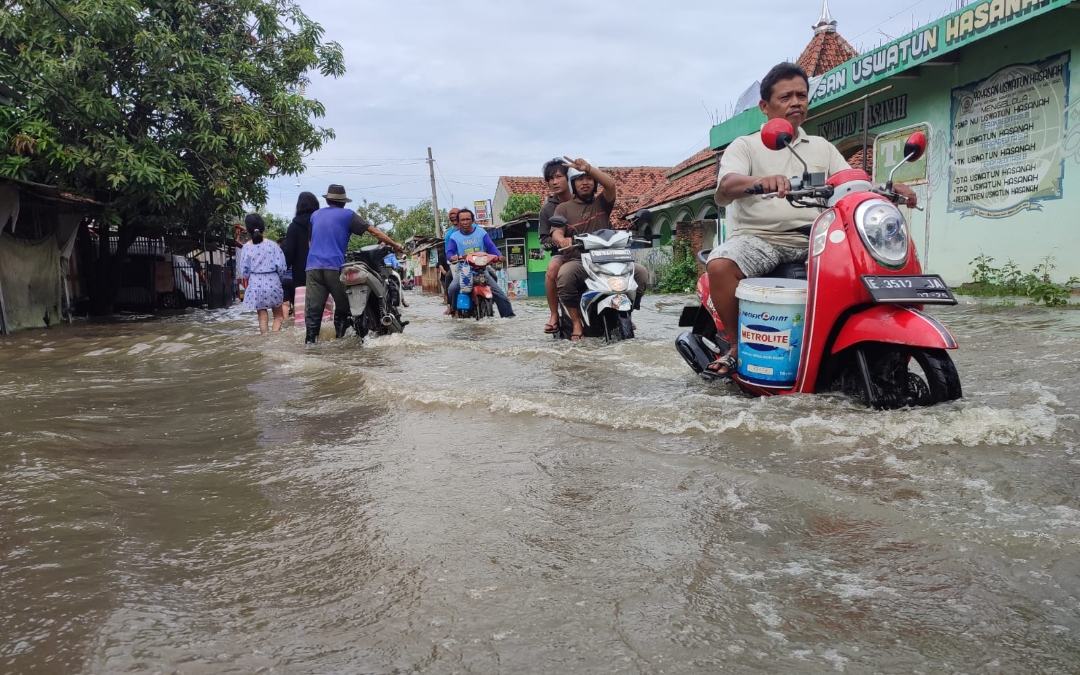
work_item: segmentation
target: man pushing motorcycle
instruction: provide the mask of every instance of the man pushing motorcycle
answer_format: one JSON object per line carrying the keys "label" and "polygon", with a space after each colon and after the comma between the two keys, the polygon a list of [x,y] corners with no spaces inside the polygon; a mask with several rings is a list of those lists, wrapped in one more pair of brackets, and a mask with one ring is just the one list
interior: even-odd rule
{"label": "man pushing motorcycle", "polygon": [[[762,144],[760,132],[735,139],[724,152],[720,161],[715,199],[717,206],[725,207],[730,237],[710,253],[706,267],[712,303],[723,324],[731,350],[709,365],[709,369],[724,379],[734,374],[737,364],[738,301],[734,292],[742,279],[765,276],[781,264],[805,261],[808,255],[808,237],[797,230],[811,226],[818,214],[818,210],[795,207],[783,197],[792,189],[789,177],[803,174],[804,168],[793,153],[771,151]],[[769,119],[786,118],[797,132],[791,145],[807,164],[806,170],[828,176],[851,167],[836,148],[824,138],[809,135],[800,126],[806,118],[809,100],[808,74],[798,65],[785,62],[773,67],[761,82],[759,108]],[[907,186],[895,183],[894,191],[906,198],[908,207],[916,206],[916,194]],[[775,195],[776,199],[748,193],[759,186],[762,193]]]}

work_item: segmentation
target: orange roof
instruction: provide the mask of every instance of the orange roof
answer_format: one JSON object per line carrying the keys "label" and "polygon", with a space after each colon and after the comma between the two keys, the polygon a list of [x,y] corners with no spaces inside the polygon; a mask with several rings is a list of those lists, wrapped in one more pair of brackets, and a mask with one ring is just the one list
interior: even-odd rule
{"label": "orange roof", "polygon": [[[863,149],[860,149],[847,160],[851,168],[862,169]],[[873,147],[869,147],[865,149],[867,157],[867,172],[873,174],[873,163],[874,159],[873,154]]]}
{"label": "orange roof", "polygon": [[[715,159],[719,153],[709,148],[705,148],[677,165],[668,175],[665,181],[643,196],[639,201],[638,208],[650,208],[715,188],[717,172]],[[702,167],[674,179],[669,178],[681,171],[707,160],[712,160]]]}
{"label": "orange roof", "polygon": [[797,62],[807,73],[811,77],[816,77],[859,55],[857,50],[836,32],[822,32],[815,35],[800,56]]}
{"label": "orange roof", "polygon": [[718,152],[708,147],[706,147],[689,158],[679,163],[670,171],[669,176],[677,173],[693,165],[711,158],[715,156]]}
{"label": "orange roof", "polygon": [[542,178],[536,177],[501,176],[498,181],[503,184],[509,194],[534,194],[546,198],[550,193],[545,182]]}
{"label": "orange roof", "polygon": [[828,0],[824,0],[822,12],[817,23],[814,27],[814,35],[810,42],[803,51],[797,61],[798,65],[803,68],[810,77],[815,77],[823,74],[852,58],[858,56],[858,51],[836,31],[837,22],[832,18],[828,6]]}

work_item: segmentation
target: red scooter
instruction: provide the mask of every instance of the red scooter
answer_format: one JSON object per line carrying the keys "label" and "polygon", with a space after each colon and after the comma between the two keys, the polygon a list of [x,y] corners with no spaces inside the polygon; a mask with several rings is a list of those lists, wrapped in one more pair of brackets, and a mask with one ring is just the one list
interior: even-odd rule
{"label": "red scooter", "polygon": [[[755,378],[749,349],[763,349],[762,334],[747,311],[740,311],[740,342],[738,366],[731,379],[752,396],[842,391],[876,408],[923,406],[962,398],[960,378],[947,350],[958,348],[955,338],[941,323],[921,310],[925,304],[956,305],[956,300],[939,275],[924,275],[907,227],[897,205],[906,201],[892,190],[892,176],[903,162],[894,167],[885,186],[875,187],[864,170],[844,170],[824,180],[822,175],[794,178],[786,198],[795,206],[823,210],[809,229],[808,262],[782,266],[756,283],[787,279],[806,279],[806,306],[801,338],[783,346],[800,352],[793,385],[770,386]],[[729,348],[721,320],[712,306],[707,273],[698,280],[697,293],[701,304],[685,306],[679,324],[693,329],[678,336],[675,346],[693,370],[707,379],[717,377],[706,367]],[[762,128],[761,139],[771,150],[792,152],[793,128],[785,119],[773,119]],[[904,144],[905,161],[917,161],[926,150],[926,135],[917,131]],[[788,341],[788,334],[775,334],[766,338]],[[697,254],[704,264],[709,250]],[[746,192],[760,195],[760,186]]]}
{"label": "red scooter", "polygon": [[485,318],[494,318],[494,305],[493,292],[488,284],[486,270],[489,265],[497,260],[495,256],[482,252],[467,253],[459,278],[461,285],[458,296],[455,300],[455,309],[459,318],[473,317],[478,320]]}

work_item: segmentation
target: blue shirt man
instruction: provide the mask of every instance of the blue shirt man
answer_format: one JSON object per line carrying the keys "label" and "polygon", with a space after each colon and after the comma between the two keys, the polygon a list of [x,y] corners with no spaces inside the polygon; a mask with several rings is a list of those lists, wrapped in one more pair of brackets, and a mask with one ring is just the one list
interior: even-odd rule
{"label": "blue shirt man", "polygon": [[[463,259],[466,254],[483,251],[491,255],[497,260],[501,257],[501,253],[485,230],[474,226],[474,215],[470,209],[461,209],[458,214],[458,230],[450,235],[446,244],[446,256],[453,266],[455,259]],[[485,271],[493,298],[502,318],[509,318],[515,316],[513,309],[504,289],[499,285],[491,270],[488,267]],[[448,294],[452,309],[460,289],[460,276],[455,274],[455,279],[451,283]]]}
{"label": "blue shirt man", "polygon": [[352,201],[347,196],[343,185],[331,184],[325,197],[328,206],[311,213],[311,239],[307,262],[305,298],[305,343],[316,343],[321,325],[324,306],[329,295],[334,299],[334,321],[337,338],[344,337],[351,322],[351,314],[348,296],[344,285],[339,278],[340,268],[344,264],[349,240],[353,234],[360,235],[369,232],[379,241],[400,252],[404,251],[403,247],[377,228],[371,228],[367,222],[355,212],[345,209],[345,204]]}

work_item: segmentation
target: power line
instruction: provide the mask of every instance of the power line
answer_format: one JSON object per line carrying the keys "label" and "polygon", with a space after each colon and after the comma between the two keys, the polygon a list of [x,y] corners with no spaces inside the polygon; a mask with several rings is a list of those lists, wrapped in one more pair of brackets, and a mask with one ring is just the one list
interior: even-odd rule
{"label": "power line", "polygon": [[321,164],[315,160],[315,162],[309,161],[308,164],[316,168],[373,168],[385,166],[409,166],[427,163],[425,162],[415,162],[395,163],[389,162],[370,164]]}
{"label": "power line", "polygon": [[452,190],[450,190],[446,183],[446,179],[437,160],[435,160],[434,163],[435,167],[438,172],[440,181],[442,182],[443,188],[446,192],[449,197],[451,203],[456,201],[453,194]]}
{"label": "power line", "polygon": [[897,13],[883,20],[851,38],[852,42],[862,36],[876,29],[880,26],[921,4],[922,4],[928,0],[918,0],[918,1],[903,9]]}
{"label": "power line", "polygon": [[456,184],[485,188],[489,188],[491,186],[484,184],[472,183],[468,182],[449,180],[448,178],[448,182]]}

